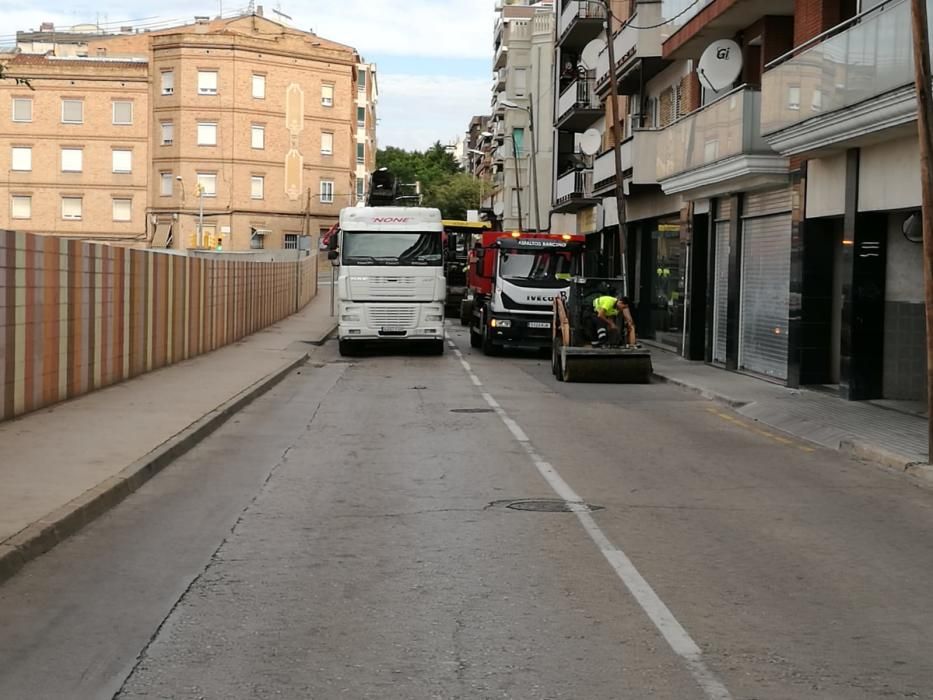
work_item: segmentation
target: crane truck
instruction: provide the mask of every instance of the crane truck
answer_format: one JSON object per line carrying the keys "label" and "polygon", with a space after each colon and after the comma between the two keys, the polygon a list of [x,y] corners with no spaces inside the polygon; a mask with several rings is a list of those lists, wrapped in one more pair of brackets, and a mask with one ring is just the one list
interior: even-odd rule
{"label": "crane truck", "polygon": [[568,234],[528,233],[494,231],[477,234],[469,256],[468,293],[461,310],[461,318],[469,324],[471,345],[491,355],[504,348],[514,348],[542,350],[551,348],[554,298],[567,293],[571,278],[582,274],[585,236]]}

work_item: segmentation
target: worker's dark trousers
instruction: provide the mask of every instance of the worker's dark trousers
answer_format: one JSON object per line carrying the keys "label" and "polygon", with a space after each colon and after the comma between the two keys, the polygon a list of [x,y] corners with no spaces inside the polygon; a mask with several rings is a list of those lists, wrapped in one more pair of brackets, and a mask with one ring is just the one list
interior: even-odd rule
{"label": "worker's dark trousers", "polygon": [[592,316],[591,334],[591,338],[595,341],[601,344],[605,344],[609,339],[609,325],[607,321],[597,316]]}

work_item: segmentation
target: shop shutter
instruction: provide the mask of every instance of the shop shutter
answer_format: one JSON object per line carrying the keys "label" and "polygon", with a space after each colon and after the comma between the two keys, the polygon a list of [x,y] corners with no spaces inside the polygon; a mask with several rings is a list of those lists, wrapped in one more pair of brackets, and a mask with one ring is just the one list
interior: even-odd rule
{"label": "shop shutter", "polygon": [[791,236],[791,214],[786,213],[747,219],[744,222],[742,241],[742,258],[739,366],[744,369],[781,380],[786,380],[788,351],[788,318]]}
{"label": "shop shutter", "polygon": [[714,280],[713,301],[714,308],[713,325],[713,347],[712,358],[714,362],[725,364],[726,360],[728,317],[729,258],[730,252],[730,225],[728,221],[722,221],[715,224]]}

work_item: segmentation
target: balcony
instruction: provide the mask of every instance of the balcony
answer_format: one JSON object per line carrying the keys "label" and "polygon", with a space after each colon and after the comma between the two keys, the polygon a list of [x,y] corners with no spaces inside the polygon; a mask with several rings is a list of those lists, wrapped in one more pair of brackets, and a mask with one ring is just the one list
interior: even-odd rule
{"label": "balcony", "polygon": [[558,43],[561,47],[569,49],[581,49],[598,36],[604,33],[604,23],[606,16],[606,9],[600,0],[569,0],[564,6],[560,13],[560,19],[557,33]]}
{"label": "balcony", "polygon": [[508,45],[504,42],[500,42],[495,50],[493,68],[493,70],[499,70],[503,68],[507,65],[508,51]]}
{"label": "balcony", "polygon": [[508,67],[499,68],[494,76],[493,87],[493,91],[500,91],[505,90],[509,71]]}
{"label": "balcony", "polygon": [[[636,130],[622,142],[621,151],[622,168],[624,180],[630,185],[647,186],[657,185],[657,172],[656,168],[658,131],[651,129]],[[616,175],[613,149],[609,149],[597,157],[594,166],[594,192],[602,194],[616,186]]]}
{"label": "balcony", "polygon": [[590,76],[573,81],[561,94],[558,101],[557,117],[555,121],[556,128],[577,132],[583,131],[593,124],[603,113],[603,107],[595,89],[595,79]]}
{"label": "balcony", "polygon": [[662,37],[664,58],[670,60],[697,59],[711,42],[717,39],[730,38],[766,16],[793,16],[795,0],[701,0],[691,7],[691,0],[662,0],[660,10],[663,20],[671,20],[664,25]]}
{"label": "balcony", "polygon": [[[615,36],[613,43],[620,94],[629,95],[638,93],[643,82],[649,80],[666,67],[670,62],[662,58],[662,35],[663,27],[655,27],[664,21],[661,15],[661,3],[656,0],[638,2],[635,14]],[[598,89],[609,88],[609,62],[608,51],[604,51],[599,57],[596,70]],[[650,29],[639,29],[639,27],[654,27]]]}
{"label": "balcony", "polygon": [[658,132],[657,153],[657,177],[665,194],[691,192],[694,197],[714,196],[738,190],[749,190],[786,183],[788,174],[788,160],[773,153],[760,132],[761,95],[757,89],[744,86],[734,90]]}
{"label": "balcony", "polygon": [[595,204],[597,200],[593,195],[593,171],[589,169],[579,170],[573,170],[566,173],[558,178],[555,189],[555,202],[554,211],[560,213],[570,213]]}
{"label": "balcony", "polygon": [[[762,132],[771,146],[782,155],[817,154],[823,150],[855,146],[884,132],[892,136],[916,120],[913,49],[909,1],[894,0],[865,13],[820,38],[820,43],[806,44],[769,65],[762,78]],[[929,11],[933,13],[933,1],[928,0]]]}

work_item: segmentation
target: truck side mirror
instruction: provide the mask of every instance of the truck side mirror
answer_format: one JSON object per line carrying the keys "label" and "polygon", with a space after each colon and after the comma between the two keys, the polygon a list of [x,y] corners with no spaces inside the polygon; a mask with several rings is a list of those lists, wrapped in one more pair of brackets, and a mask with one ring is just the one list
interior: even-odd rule
{"label": "truck side mirror", "polygon": [[339,251],[337,250],[330,250],[327,256],[329,261],[336,261],[339,257]]}

